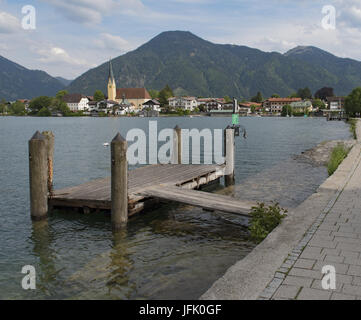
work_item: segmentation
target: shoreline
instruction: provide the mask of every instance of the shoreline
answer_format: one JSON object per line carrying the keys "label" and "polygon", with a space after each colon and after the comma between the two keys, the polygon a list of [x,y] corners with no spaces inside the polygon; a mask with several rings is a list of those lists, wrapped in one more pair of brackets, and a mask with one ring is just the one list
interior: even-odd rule
{"label": "shoreline", "polygon": [[[355,165],[361,161],[361,120],[357,124],[358,138],[348,156],[341,164],[335,173],[327,179],[324,183],[320,185],[317,191],[296,208],[291,210],[283,222],[268,235],[266,239],[257,246],[244,258],[229,268],[224,275],[215,282],[199,299],[202,300],[254,300],[259,298],[262,294],[265,296],[271,292],[273,287],[279,288],[272,283],[282,283],[281,279],[276,279],[275,275],[282,273],[285,261],[292,255],[300,254],[307,243],[307,239],[312,237],[317,228],[314,224],[326,214],[335,204],[338,198],[344,189],[355,169]],[[314,155],[314,149],[310,149],[305,151],[303,155],[310,156]],[[322,142],[320,145],[322,149]]]}

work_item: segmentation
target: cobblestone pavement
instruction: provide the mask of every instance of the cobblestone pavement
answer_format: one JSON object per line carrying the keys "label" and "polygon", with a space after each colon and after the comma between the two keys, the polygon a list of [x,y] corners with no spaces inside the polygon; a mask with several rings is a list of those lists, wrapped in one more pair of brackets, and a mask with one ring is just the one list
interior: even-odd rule
{"label": "cobblestone pavement", "polygon": [[[350,300],[361,299],[361,124],[359,121],[358,130],[358,142],[352,151],[355,156],[352,170],[339,191],[305,234],[303,238],[288,256],[275,274],[273,279],[259,297],[260,300],[269,299],[326,300],[339,300],[343,299]],[[322,285],[322,278],[326,275],[322,274],[322,268],[327,265],[334,266],[336,271],[336,289],[323,290]]]}

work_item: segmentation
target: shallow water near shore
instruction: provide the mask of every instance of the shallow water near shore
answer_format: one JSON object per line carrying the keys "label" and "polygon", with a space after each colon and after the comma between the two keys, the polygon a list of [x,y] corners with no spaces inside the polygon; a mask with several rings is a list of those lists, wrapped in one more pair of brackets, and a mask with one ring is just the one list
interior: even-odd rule
{"label": "shallow water near shore", "polygon": [[[140,128],[147,132],[149,119],[133,118],[24,118],[0,117],[0,197],[1,201],[0,248],[0,299],[197,299],[233,264],[247,255],[256,245],[249,240],[244,220],[228,214],[210,213],[197,208],[179,205],[167,205],[132,219],[126,230],[116,235],[112,235],[109,215],[101,213],[85,216],[79,213],[59,212],[51,214],[46,222],[32,224],[29,217],[28,172],[27,142],[36,130],[52,130],[56,136],[54,177],[56,189],[82,183],[93,179],[110,175],[110,149],[102,147],[104,142],[109,142],[118,131],[124,136],[130,128]],[[324,119],[284,118],[241,118],[241,123],[247,130],[249,139],[236,138],[236,185],[228,188],[218,187],[216,191],[242,199],[262,201],[276,201],[286,208],[296,207],[316,190],[327,177],[326,167],[315,166],[295,156],[325,140],[350,139],[349,127],[343,122],[328,122]],[[223,129],[231,122],[229,118],[158,118],[158,129],[173,127]],[[33,265],[37,272],[37,290],[27,292],[21,288],[21,270],[24,265]]]}

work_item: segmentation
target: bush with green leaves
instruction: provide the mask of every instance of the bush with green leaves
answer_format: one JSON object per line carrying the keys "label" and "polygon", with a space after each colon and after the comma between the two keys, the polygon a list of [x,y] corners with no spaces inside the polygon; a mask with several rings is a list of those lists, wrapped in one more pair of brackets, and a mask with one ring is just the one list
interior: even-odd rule
{"label": "bush with green leaves", "polygon": [[348,122],[350,125],[350,130],[353,135],[353,138],[356,139],[357,139],[357,135],[356,131],[357,125],[357,120],[355,119],[349,119]]}
{"label": "bush with green leaves", "polygon": [[344,146],[346,145],[342,144],[338,144],[332,151],[330,159],[328,163],[328,173],[330,177],[336,170],[337,170],[339,166],[347,156],[349,152],[349,149]]}
{"label": "bush with green leaves", "polygon": [[278,203],[267,206],[263,203],[261,203],[256,207],[252,207],[250,215],[251,217],[249,229],[252,239],[258,243],[264,240],[270,232],[280,224],[283,219],[287,216],[286,214],[288,211],[280,207]]}

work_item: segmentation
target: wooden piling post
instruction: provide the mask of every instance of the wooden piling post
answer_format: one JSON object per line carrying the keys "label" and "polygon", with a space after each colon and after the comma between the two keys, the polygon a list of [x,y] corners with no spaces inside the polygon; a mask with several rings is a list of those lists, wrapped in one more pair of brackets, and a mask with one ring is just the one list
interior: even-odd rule
{"label": "wooden piling post", "polygon": [[182,134],[182,129],[177,125],[174,129],[173,148],[173,158],[172,163],[175,164],[182,164],[182,137],[181,132]]}
{"label": "wooden piling post", "polygon": [[47,146],[47,155],[48,175],[48,190],[50,197],[52,196],[53,192],[53,173],[54,153],[54,139],[55,141],[54,135],[52,131],[45,131],[41,134],[46,138]]}
{"label": "wooden piling post", "polygon": [[29,172],[30,192],[30,196],[31,218],[36,221],[44,220],[47,216],[48,210],[48,167],[47,158],[48,160],[47,145],[46,139],[38,130],[34,135],[29,141]]}
{"label": "wooden piling post", "polygon": [[235,163],[235,150],[234,129],[229,126],[228,125],[224,132],[225,138],[225,160],[226,164],[225,181],[226,186],[234,185],[235,181],[234,175]]}
{"label": "wooden piling post", "polygon": [[112,227],[114,231],[120,230],[127,224],[128,218],[128,173],[127,150],[127,141],[118,133],[115,137],[111,143],[111,215]]}

